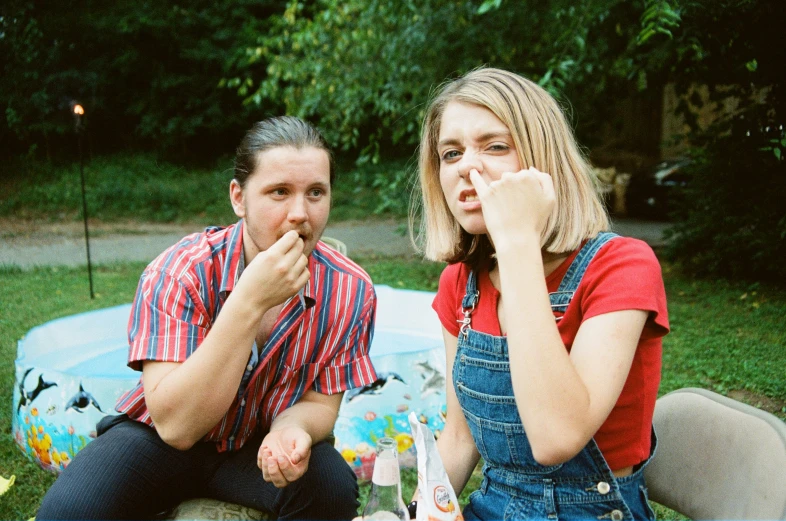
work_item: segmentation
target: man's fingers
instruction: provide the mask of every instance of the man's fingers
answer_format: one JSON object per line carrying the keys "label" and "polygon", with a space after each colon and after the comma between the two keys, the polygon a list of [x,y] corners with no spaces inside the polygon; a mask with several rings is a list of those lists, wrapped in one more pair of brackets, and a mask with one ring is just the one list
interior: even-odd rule
{"label": "man's fingers", "polygon": [[280,471],[282,476],[286,481],[290,482],[295,480],[300,477],[300,470],[296,464],[290,459],[288,455],[280,455],[278,458],[278,467]]}
{"label": "man's fingers", "polygon": [[471,169],[469,173],[469,177],[472,184],[478,196],[481,200],[487,193],[489,189],[487,184],[480,174],[476,169]]}
{"label": "man's fingers", "polygon": [[298,233],[294,230],[291,230],[287,232],[270,247],[269,250],[277,251],[282,254],[289,252],[297,243],[300,238]]}
{"label": "man's fingers", "polygon": [[269,481],[273,483],[276,487],[281,488],[287,485],[288,482],[282,473],[280,467],[276,458],[270,457],[268,460],[267,470],[268,468]]}
{"label": "man's fingers", "polygon": [[[295,231],[290,231],[277,242],[274,246],[281,244],[285,237],[291,238],[292,234],[296,237],[289,247],[280,253],[285,265],[295,267],[301,265],[304,258],[307,267],[308,260],[303,253],[305,246],[304,241],[299,237]],[[272,246],[268,251],[273,250]]]}
{"label": "man's fingers", "polygon": [[281,261],[281,265],[291,267],[297,263],[299,256],[302,256],[305,245],[304,241],[300,237],[298,233],[294,230],[290,230],[283,235],[264,252],[263,258]]}
{"label": "man's fingers", "polygon": [[269,433],[259,451],[258,463],[263,472],[264,479],[279,488],[284,487],[302,477],[308,469],[311,449],[311,438],[306,432],[299,428],[290,427],[280,431],[273,431]]}
{"label": "man's fingers", "polygon": [[307,256],[303,253],[305,246],[303,240],[298,238],[292,248],[285,252],[282,258],[281,266],[287,266],[291,273],[297,277],[300,277],[304,271],[308,272],[308,267],[309,261]]}
{"label": "man's fingers", "polygon": [[294,271],[302,275],[304,273],[309,274],[308,267],[309,262],[307,257],[301,253],[300,253],[298,258],[294,266]]}
{"label": "man's fingers", "polygon": [[[305,244],[295,231],[290,231],[285,235],[265,252],[268,259],[272,261],[271,265],[278,280],[282,284],[288,285],[293,293],[304,287],[311,276],[308,269],[309,263],[308,257],[303,252]],[[276,251],[277,248],[289,241],[292,238],[292,245],[287,251]]]}
{"label": "man's fingers", "polygon": [[296,465],[301,462],[303,458],[302,457],[299,451],[295,450],[293,450],[289,457],[290,460],[293,465]]}
{"label": "man's fingers", "polygon": [[267,480],[275,484],[276,484],[276,480],[280,479],[280,475],[277,463],[274,457],[268,457],[266,461]]}
{"label": "man's fingers", "polygon": [[281,446],[282,453],[279,457],[279,467],[283,476],[288,482],[292,482],[298,479],[304,474],[308,467],[308,461],[310,453],[311,440],[309,436],[304,433],[301,435],[295,436]]}
{"label": "man's fingers", "polygon": [[260,450],[258,454],[258,458],[257,462],[258,466],[263,473],[263,477],[266,481],[270,481],[268,470],[268,460],[272,455],[269,449],[263,446]]}
{"label": "man's fingers", "polygon": [[304,475],[308,467],[308,459],[303,459],[299,462],[295,464],[291,457],[285,465],[279,465],[282,475],[289,483],[297,480]]}

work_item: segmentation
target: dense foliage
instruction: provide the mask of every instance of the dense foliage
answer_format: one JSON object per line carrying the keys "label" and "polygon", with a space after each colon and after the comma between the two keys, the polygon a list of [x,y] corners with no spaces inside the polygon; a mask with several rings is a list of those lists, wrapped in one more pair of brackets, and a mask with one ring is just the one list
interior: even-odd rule
{"label": "dense foliage", "polygon": [[[773,38],[786,27],[786,12],[778,2],[724,1],[702,3],[686,2],[680,38],[671,44],[675,47],[674,77],[679,88],[688,93],[694,84],[705,84],[709,94],[707,102],[715,107],[715,122],[707,128],[695,120],[687,119],[695,130],[692,137],[694,164],[691,169],[692,179],[676,212],[676,224],[669,252],[699,274],[786,282],[786,269],[779,260],[786,254],[786,154],[786,98],[783,79],[786,48]],[[691,104],[701,104],[701,96],[685,97],[683,112],[691,115]],[[706,27],[713,27],[711,34],[706,34]]]}
{"label": "dense foliage", "polygon": [[301,115],[319,123],[333,144],[357,157],[409,154],[416,142],[422,109],[435,85],[448,78],[484,64],[516,70],[538,81],[577,107],[580,131],[591,139],[608,103],[596,103],[602,94],[622,95],[646,87],[642,56],[667,38],[663,33],[677,15],[665,0],[555,0],[551,2],[486,0],[429,0],[393,2],[385,0],[318,0],[311,2],[276,0],[197,0],[189,3],[76,0],[43,3],[30,0],[8,0],[0,16],[0,94],[6,123],[0,127],[0,145],[14,152],[59,155],[72,144],[73,123],[68,104],[76,98],[86,106],[92,146],[99,151],[128,148],[178,152],[180,156],[229,150],[251,119],[284,112]]}
{"label": "dense foliage", "polygon": [[[318,121],[331,140],[343,149],[360,151],[361,156],[374,158],[386,150],[410,150],[417,143],[419,126],[430,93],[440,82],[484,64],[514,70],[538,81],[567,104],[567,98],[580,110],[581,132],[590,137],[603,116],[589,116],[598,106],[598,97],[614,88],[621,92],[636,92],[629,79],[638,75],[639,35],[647,33],[646,39],[657,40],[649,31],[661,28],[662,21],[675,14],[664,1],[655,2],[663,8],[644,19],[645,2],[616,0],[486,1],[429,0],[394,2],[383,0],[319,0],[310,4],[293,0],[267,33],[250,42],[245,58],[234,64],[242,73],[225,81],[227,85],[239,85],[238,91],[248,103],[263,106],[271,100],[282,100],[287,112]],[[261,62],[268,63],[264,73],[245,71]]]}
{"label": "dense foliage", "polygon": [[786,164],[780,151],[786,149],[786,134],[780,125],[759,127],[742,118],[733,125],[731,134],[715,135],[703,150],[695,152],[696,162],[692,169],[693,178],[683,194],[683,203],[676,208],[677,217],[668,251],[674,258],[681,259],[692,272],[702,275],[786,283],[786,265],[781,261],[786,255]]}
{"label": "dense foliage", "polygon": [[56,2],[35,2],[28,0],[8,0],[0,10],[0,94],[5,124],[0,126],[0,146],[13,152],[27,152],[57,158],[74,148],[74,122],[69,108],[73,100],[85,105],[91,148],[100,151],[152,149],[178,152],[182,159],[192,155],[225,153],[234,147],[253,116],[234,92],[217,87],[220,78],[225,75],[236,49],[238,31],[264,32],[272,16],[281,11],[283,2],[243,0],[194,1],[181,5],[165,2],[119,0],[111,2],[88,0],[64,0]]}
{"label": "dense foliage", "polygon": [[[0,147],[7,155],[72,160],[76,153],[71,103],[77,99],[87,107],[86,149],[91,153],[153,151],[184,161],[214,164],[217,155],[229,155],[250,122],[270,114],[293,113],[317,123],[345,158],[376,161],[383,156],[401,163],[412,157],[424,108],[433,89],[444,80],[485,64],[510,69],[534,79],[555,94],[570,112],[580,140],[597,165],[626,167],[660,155],[664,86],[674,85],[694,148],[696,187],[708,187],[683,205],[672,253],[713,273],[743,273],[752,253],[766,259],[775,253],[783,215],[768,202],[782,200],[783,136],[770,132],[755,145],[744,133],[781,128],[784,118],[783,71],[786,49],[777,37],[786,25],[786,13],[779,0],[406,0],[196,0],[186,3],[135,1],[63,0],[59,2],[7,0],[0,9],[0,98],[4,115],[0,130]],[[746,230],[737,266],[701,262],[690,253],[716,245],[730,221]],[[380,206],[402,206],[408,183],[406,167],[374,172],[371,184],[388,197]],[[750,182],[758,186],[743,204],[725,204],[739,197],[736,173],[755,163]],[[0,171],[0,180],[30,175],[29,168],[9,168]],[[730,131],[733,121],[742,121],[743,133]]]}

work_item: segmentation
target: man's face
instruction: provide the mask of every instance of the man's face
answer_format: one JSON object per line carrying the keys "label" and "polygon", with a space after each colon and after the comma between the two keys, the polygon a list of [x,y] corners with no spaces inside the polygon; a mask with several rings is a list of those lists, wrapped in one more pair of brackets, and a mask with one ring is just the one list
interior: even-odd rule
{"label": "man's face", "polygon": [[256,169],[248,178],[243,188],[234,179],[230,185],[230,198],[236,215],[245,220],[244,247],[246,262],[250,262],[259,252],[266,250],[290,230],[296,230],[305,243],[304,254],[309,256],[320,238],[328,221],[331,198],[329,155],[325,150],[309,147],[299,149],[287,146],[270,149],[258,155]]}

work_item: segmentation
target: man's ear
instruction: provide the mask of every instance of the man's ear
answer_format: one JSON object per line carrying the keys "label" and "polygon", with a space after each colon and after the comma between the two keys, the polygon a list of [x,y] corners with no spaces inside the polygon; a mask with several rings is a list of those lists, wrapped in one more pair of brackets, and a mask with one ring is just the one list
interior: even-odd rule
{"label": "man's ear", "polygon": [[229,192],[230,199],[234,212],[238,218],[245,218],[245,207],[243,199],[243,190],[238,181],[234,179],[230,183]]}

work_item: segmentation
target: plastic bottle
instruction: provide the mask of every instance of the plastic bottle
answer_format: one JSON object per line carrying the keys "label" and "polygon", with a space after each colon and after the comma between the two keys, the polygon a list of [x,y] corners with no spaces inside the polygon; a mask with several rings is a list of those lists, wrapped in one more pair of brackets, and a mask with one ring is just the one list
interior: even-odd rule
{"label": "plastic bottle", "polygon": [[377,440],[376,455],[372,477],[372,487],[368,501],[363,512],[363,520],[381,521],[385,520],[394,521],[398,520],[409,521],[410,517],[406,506],[402,498],[400,472],[398,458],[397,444],[393,438],[384,437]]}

